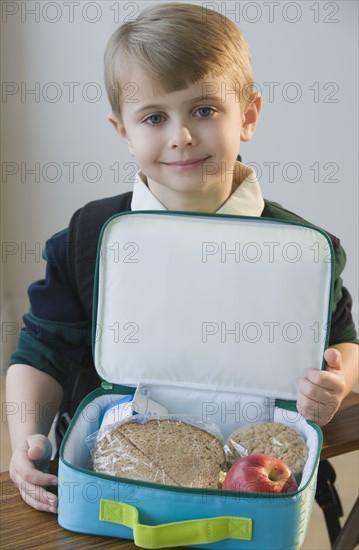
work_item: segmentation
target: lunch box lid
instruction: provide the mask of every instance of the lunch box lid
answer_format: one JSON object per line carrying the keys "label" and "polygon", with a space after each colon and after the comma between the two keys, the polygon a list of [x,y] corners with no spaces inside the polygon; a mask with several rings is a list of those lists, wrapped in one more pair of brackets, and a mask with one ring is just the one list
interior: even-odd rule
{"label": "lunch box lid", "polygon": [[95,280],[93,349],[96,368],[101,378],[112,384],[136,386],[139,382],[193,388],[210,388],[287,399],[295,399],[298,381],[308,368],[322,369],[324,364],[323,355],[328,343],[333,285],[334,257],[331,240],[325,232],[310,225],[273,219],[214,214],[161,211],[134,211],[115,215],[105,223],[100,237]]}

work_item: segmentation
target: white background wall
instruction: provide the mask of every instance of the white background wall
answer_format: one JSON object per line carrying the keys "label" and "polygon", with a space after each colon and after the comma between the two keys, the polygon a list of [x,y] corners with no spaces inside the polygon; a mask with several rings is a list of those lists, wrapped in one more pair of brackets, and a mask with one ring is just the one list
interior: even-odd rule
{"label": "white background wall", "polygon": [[[73,211],[90,200],[117,194],[129,189],[136,166],[106,119],[109,108],[103,84],[103,53],[110,34],[124,21],[135,17],[143,7],[157,2],[79,1],[2,1],[1,6],[2,122],[1,126],[2,272],[2,345],[5,359],[15,346],[22,314],[28,309],[26,287],[45,272],[40,253],[47,238],[66,226]],[[244,32],[251,49],[257,86],[262,91],[264,102],[260,125],[253,141],[240,149],[245,161],[257,167],[264,196],[278,202],[340,237],[349,257],[344,279],[353,296],[355,317],[358,312],[358,111],[357,2],[298,1],[192,2],[216,9],[234,20]]]}

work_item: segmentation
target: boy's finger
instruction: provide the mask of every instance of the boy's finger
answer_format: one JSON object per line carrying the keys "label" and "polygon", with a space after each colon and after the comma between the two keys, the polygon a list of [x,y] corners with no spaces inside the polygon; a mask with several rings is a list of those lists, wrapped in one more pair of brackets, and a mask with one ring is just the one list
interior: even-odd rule
{"label": "boy's finger", "polygon": [[27,483],[23,482],[19,487],[20,493],[24,501],[31,506],[36,509],[42,511],[57,513],[57,496],[47,491],[42,487]]}
{"label": "boy's finger", "polygon": [[28,445],[28,449],[27,453],[30,459],[40,463],[44,463],[49,462],[51,457],[52,451],[52,447],[51,443],[48,438],[44,437],[34,436],[30,436],[27,441]]}
{"label": "boy's finger", "polygon": [[337,371],[342,370],[343,366],[342,365],[341,355],[339,351],[333,348],[329,348],[325,350],[324,355],[324,359],[326,360],[327,366],[326,365],[326,370]]}
{"label": "boy's finger", "polygon": [[[308,400],[313,403],[325,403],[330,395],[330,389],[318,384],[316,380],[316,371],[310,372],[306,378],[301,379],[298,385],[299,394],[302,399]],[[310,375],[313,375],[314,381],[310,380]]]}
{"label": "boy's finger", "polygon": [[311,368],[306,370],[305,377],[299,382],[299,386],[302,390],[304,394],[317,401],[326,401],[325,395],[329,396],[333,391],[336,392],[338,388],[339,377],[333,377],[333,372],[339,372],[329,368],[324,371],[319,371]]}
{"label": "boy's finger", "polygon": [[24,481],[44,486],[49,485],[55,486],[58,484],[58,480],[56,476],[46,472],[46,466],[49,462],[49,459],[41,464],[29,457],[29,450],[25,448],[21,450],[19,449],[16,454],[16,460],[12,460],[11,475],[12,479],[17,486]]}
{"label": "boy's finger", "polygon": [[58,483],[58,479],[55,475],[51,474],[45,473],[35,468],[23,468],[18,471],[20,483],[26,482],[27,483],[31,483],[35,485],[44,486],[56,486]]}

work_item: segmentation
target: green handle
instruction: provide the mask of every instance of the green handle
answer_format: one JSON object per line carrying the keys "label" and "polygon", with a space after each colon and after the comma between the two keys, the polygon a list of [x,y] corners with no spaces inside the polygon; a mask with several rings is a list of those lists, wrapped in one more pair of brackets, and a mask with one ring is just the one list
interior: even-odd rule
{"label": "green handle", "polygon": [[99,519],[102,521],[116,523],[132,529],[134,541],[137,546],[150,549],[167,548],[192,544],[207,544],[227,539],[252,540],[252,519],[226,516],[183,521],[153,526],[140,524],[139,515],[137,508],[128,504],[111,500],[101,499]]}

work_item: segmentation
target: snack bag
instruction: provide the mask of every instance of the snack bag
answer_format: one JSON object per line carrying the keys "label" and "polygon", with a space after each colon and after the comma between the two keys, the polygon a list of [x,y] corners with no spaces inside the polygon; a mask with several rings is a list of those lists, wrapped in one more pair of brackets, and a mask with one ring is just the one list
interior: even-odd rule
{"label": "snack bag", "polygon": [[230,435],[225,445],[225,450],[228,464],[231,465],[240,458],[255,453],[263,453],[278,458],[287,464],[296,478],[300,477],[307,459],[308,451],[302,436],[294,429],[277,422],[265,422],[246,425]]}

